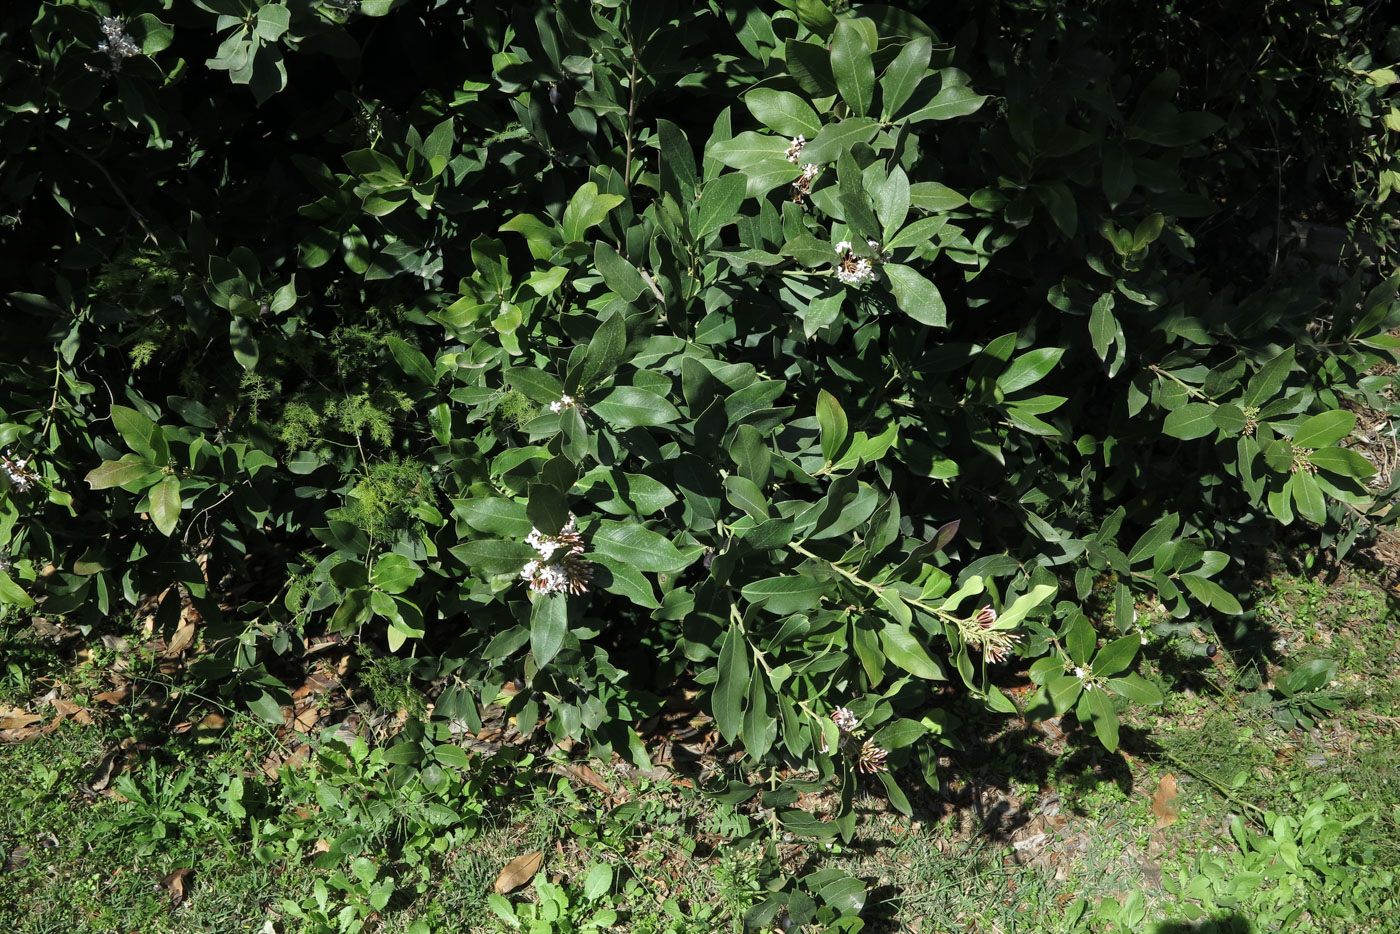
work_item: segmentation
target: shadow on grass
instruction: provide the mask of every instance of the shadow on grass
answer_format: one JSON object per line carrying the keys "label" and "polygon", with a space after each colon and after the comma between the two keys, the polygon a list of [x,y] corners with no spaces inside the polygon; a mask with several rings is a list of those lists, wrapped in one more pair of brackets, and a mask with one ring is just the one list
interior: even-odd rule
{"label": "shadow on grass", "polygon": [[1233,912],[1213,919],[1204,919],[1197,921],[1174,921],[1160,922],[1148,930],[1150,934],[1254,934],[1256,928],[1247,918],[1238,913]]}

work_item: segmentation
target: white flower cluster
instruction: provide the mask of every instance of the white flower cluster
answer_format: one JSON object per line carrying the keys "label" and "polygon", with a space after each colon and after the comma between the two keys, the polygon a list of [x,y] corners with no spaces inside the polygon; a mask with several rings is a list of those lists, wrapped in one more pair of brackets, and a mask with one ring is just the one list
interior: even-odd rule
{"label": "white flower cluster", "polygon": [[27,489],[37,477],[36,472],[29,467],[31,458],[12,458],[11,453],[8,448],[0,458],[0,468],[7,476],[14,487],[22,491]]}
{"label": "white flower cluster", "polygon": [[799,134],[792,142],[785,152],[785,156],[790,163],[799,164],[801,153],[806,144],[805,136]]}
{"label": "white flower cluster", "polygon": [[[851,241],[841,241],[835,247],[838,258],[836,265],[836,273],[839,280],[845,284],[860,285],[873,281],[876,277],[875,266],[870,257],[856,255],[853,251]],[[867,243],[870,249],[876,253],[880,262],[886,261],[889,257],[889,253],[881,253],[879,243],[869,239]]]}
{"label": "white flower cluster", "polygon": [[106,53],[110,60],[114,71],[120,71],[124,59],[141,54],[140,48],[124,30],[124,24],[120,17],[102,17],[101,27],[106,38],[98,44],[97,49]]}
{"label": "white flower cluster", "polygon": [[583,403],[569,395],[563,394],[559,400],[550,403],[550,412],[557,414],[569,408],[578,408],[580,416],[585,414],[587,410]]}
{"label": "white flower cluster", "polygon": [[[812,184],[821,170],[820,165],[809,163],[803,166],[801,176],[792,183],[792,201],[805,207],[805,198],[811,191]],[[790,155],[790,160],[796,162]]]}
{"label": "white flower cluster", "polygon": [[578,595],[587,592],[587,586],[592,577],[590,562],[582,556],[585,547],[577,528],[576,519],[571,513],[567,522],[555,535],[547,535],[533,527],[525,541],[539,553],[538,559],[527,562],[520,573],[520,578],[529,582],[530,589],[542,594],[565,593]]}
{"label": "white flower cluster", "polygon": [[[864,739],[865,731],[859,727],[859,720],[853,712],[844,707],[838,707],[831,713],[830,718],[838,730],[838,748],[856,762],[857,771],[871,773],[887,770],[886,760],[887,751],[877,746],[870,739]],[[823,738],[822,752],[828,752],[829,748]]]}

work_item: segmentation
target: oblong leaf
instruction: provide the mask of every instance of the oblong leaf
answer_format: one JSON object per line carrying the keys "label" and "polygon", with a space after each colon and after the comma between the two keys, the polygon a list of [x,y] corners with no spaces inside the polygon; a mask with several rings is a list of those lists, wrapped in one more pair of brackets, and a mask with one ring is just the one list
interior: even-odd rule
{"label": "oblong leaf", "polygon": [[616,427],[622,428],[659,426],[680,419],[680,413],[673,404],[652,391],[632,386],[619,386],[610,391],[609,395],[593,404],[592,409],[597,415]]}
{"label": "oblong leaf", "polygon": [[151,512],[151,517],[157,529],[164,535],[169,536],[176,526],[181,508],[180,481],[176,476],[167,476],[152,488],[149,495]]}
{"label": "oblong leaf", "polygon": [[1191,440],[1203,437],[1216,431],[1217,427],[1212,406],[1204,403],[1188,403],[1169,413],[1164,422],[1163,431],[1170,436],[1184,440]]}
{"label": "oblong leaf", "polygon": [[660,573],[675,572],[688,565],[688,560],[669,539],[636,523],[604,521],[593,535],[592,544],[596,551],[639,570]]}
{"label": "oblong leaf", "polygon": [[1293,443],[1296,447],[1314,449],[1330,445],[1347,437],[1355,426],[1356,414],[1346,410],[1337,409],[1312,416],[1303,422],[1294,434]]}
{"label": "oblong leaf", "polygon": [[802,135],[808,139],[815,137],[822,125],[816,112],[806,100],[790,92],[766,88],[755,88],[745,95],[744,100],[754,118],[772,130],[790,137]]}

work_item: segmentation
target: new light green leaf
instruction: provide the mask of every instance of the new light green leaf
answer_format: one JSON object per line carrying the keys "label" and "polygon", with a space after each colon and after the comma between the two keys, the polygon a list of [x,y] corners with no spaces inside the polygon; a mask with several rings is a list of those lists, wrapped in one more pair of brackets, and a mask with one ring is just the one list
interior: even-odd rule
{"label": "new light green leaf", "polygon": [[600,194],[595,182],[586,182],[577,190],[565,210],[561,224],[565,242],[581,241],[588,229],[602,222],[610,212],[625,200],[624,196],[612,194]]}

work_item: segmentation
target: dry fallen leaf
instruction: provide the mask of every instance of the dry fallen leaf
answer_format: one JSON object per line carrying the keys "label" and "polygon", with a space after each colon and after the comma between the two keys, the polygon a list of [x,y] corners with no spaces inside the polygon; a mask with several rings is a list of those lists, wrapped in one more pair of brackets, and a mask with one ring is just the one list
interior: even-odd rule
{"label": "dry fallen leaf", "polygon": [[195,637],[196,627],[193,619],[186,619],[178,628],[167,644],[164,657],[168,659],[176,658],[191,645]]}
{"label": "dry fallen leaf", "polygon": [[186,887],[193,872],[193,868],[187,867],[175,870],[163,877],[159,886],[169,893],[172,908],[179,907],[186,897]]}
{"label": "dry fallen leaf", "polygon": [[604,794],[611,794],[611,787],[592,769],[588,765],[580,763],[566,765],[565,770],[572,777],[589,785]]}
{"label": "dry fallen leaf", "polygon": [[0,707],[0,730],[21,729],[43,721],[43,717],[39,715],[28,713],[18,708],[6,707]]}
{"label": "dry fallen leaf", "polygon": [[59,699],[54,701],[54,705],[60,717],[72,717],[75,722],[84,725],[92,725],[93,719],[85,708],[66,700]]}
{"label": "dry fallen leaf", "polygon": [[537,850],[514,858],[505,866],[494,883],[495,894],[506,894],[522,886],[531,880],[539,870],[543,860],[542,850]]}
{"label": "dry fallen leaf", "polygon": [[313,729],[321,718],[321,712],[315,704],[310,704],[297,712],[291,727],[298,732],[307,733]]}
{"label": "dry fallen leaf", "polygon": [[94,695],[93,700],[100,703],[105,703],[116,705],[123,703],[130,695],[130,687],[122,687],[115,690],[101,693]]}
{"label": "dry fallen leaf", "polygon": [[101,791],[107,788],[119,772],[125,757],[125,750],[120,746],[111,748],[105,753],[94,770],[92,778],[88,784],[92,791]]}
{"label": "dry fallen leaf", "polygon": [[1152,798],[1152,810],[1157,819],[1156,828],[1162,828],[1167,827],[1176,821],[1179,815],[1179,807],[1177,781],[1172,773],[1168,773],[1161,778],[1157,789]]}

